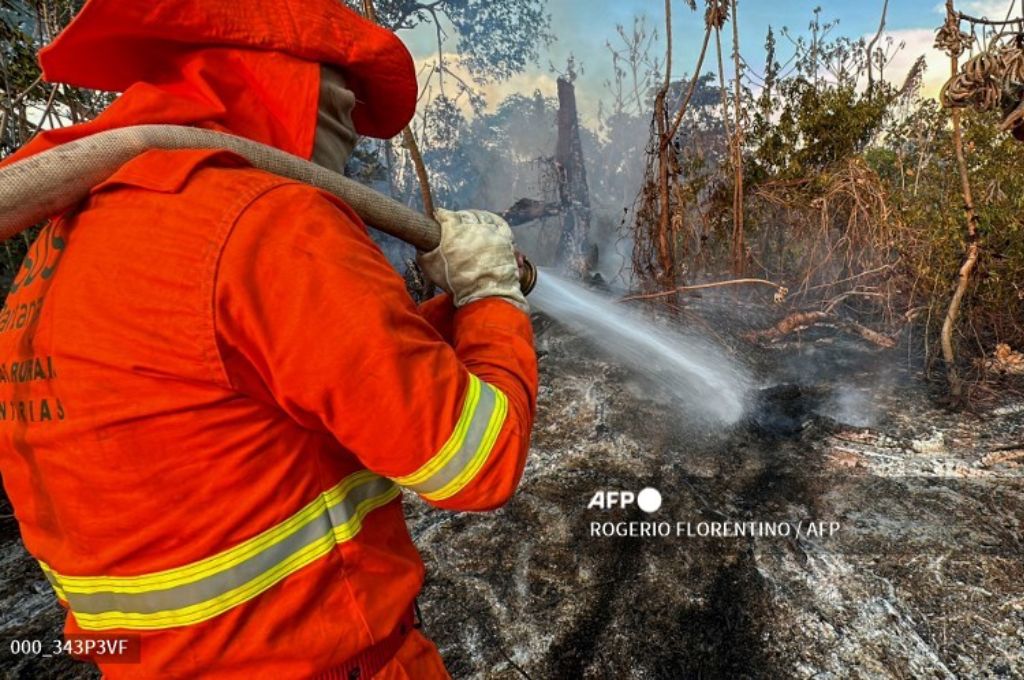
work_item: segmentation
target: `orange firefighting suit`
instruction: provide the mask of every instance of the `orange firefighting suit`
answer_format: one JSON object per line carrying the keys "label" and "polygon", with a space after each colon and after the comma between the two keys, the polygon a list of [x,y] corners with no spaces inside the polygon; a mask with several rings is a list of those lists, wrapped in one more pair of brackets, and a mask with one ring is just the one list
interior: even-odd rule
{"label": "orange firefighting suit", "polygon": [[[447,510],[487,510],[508,501],[523,470],[536,396],[536,363],[528,316],[503,300],[485,299],[455,310],[445,295],[417,309],[360,220],[346,205],[320,191],[253,169],[229,153],[213,151],[151,151],[126,164],[79,207],[52,220],[34,242],[0,315],[0,470],[25,542],[68,610],[66,633],[121,632],[141,635],[141,664],[100,664],[108,678],[307,678],[329,672],[394,631],[420,589],[424,568],[406,529],[400,500],[404,488]],[[90,123],[42,134],[15,156],[20,158],[91,132],[139,123],[179,123],[229,131],[308,157],[312,151],[321,58],[316,50],[284,49],[288,39],[337,41],[369,28],[334,0],[299,0],[234,3],[187,0],[147,3],[94,0],[41,59],[48,79],[126,90],[103,115]],[[414,631],[378,677],[427,679],[447,676],[434,645]],[[357,95],[367,98],[375,48],[385,69],[407,60],[379,32],[344,44],[362,60],[345,73]],[[392,135],[412,111],[407,79],[394,78],[395,99],[355,108],[357,127]],[[160,42],[158,28],[170,24],[172,39]],[[130,22],[117,23],[117,11],[134,12]]]}

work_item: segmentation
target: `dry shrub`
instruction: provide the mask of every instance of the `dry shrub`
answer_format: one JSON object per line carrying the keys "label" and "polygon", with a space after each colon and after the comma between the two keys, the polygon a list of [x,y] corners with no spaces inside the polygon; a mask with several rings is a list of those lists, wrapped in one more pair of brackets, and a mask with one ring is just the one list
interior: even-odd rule
{"label": "dry shrub", "polygon": [[853,156],[838,163],[835,168],[812,179],[766,182],[756,187],[748,206],[753,216],[750,258],[761,270],[762,275],[789,287],[791,302],[805,307],[822,306],[832,311],[841,306],[851,312],[890,324],[903,315],[897,273],[901,260],[897,246],[907,230],[893,208],[885,184],[860,156]]}

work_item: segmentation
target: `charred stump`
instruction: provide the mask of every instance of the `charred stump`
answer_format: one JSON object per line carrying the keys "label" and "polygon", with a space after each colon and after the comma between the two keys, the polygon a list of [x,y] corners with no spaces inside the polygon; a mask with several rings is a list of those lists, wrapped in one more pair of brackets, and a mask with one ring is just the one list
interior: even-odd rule
{"label": "charred stump", "polygon": [[575,90],[571,75],[557,79],[559,106],[557,121],[557,140],[555,164],[561,212],[562,229],[557,252],[557,261],[570,272],[582,278],[593,265],[594,256],[589,237],[591,218],[591,207],[580,135]]}

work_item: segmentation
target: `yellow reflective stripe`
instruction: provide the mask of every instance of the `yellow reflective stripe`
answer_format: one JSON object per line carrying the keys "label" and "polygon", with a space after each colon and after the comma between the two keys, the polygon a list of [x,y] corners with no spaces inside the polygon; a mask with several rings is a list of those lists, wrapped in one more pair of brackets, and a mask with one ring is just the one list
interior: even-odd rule
{"label": "yellow reflective stripe", "polygon": [[258,595],[287,576],[330,552],[336,546],[333,536],[327,535],[292,556],[274,570],[266,572],[259,578],[203,603],[158,614],[141,614],[116,611],[98,614],[89,614],[73,611],[74,618],[81,628],[88,630],[106,630],[116,628],[127,628],[143,630],[159,629],[196,624],[214,617]]}
{"label": "yellow reflective stripe", "polygon": [[60,585],[60,583],[56,575],[48,566],[41,562],[40,563],[45,575],[53,588],[58,598],[63,601],[67,602],[67,597]]}
{"label": "yellow reflective stripe", "polygon": [[508,406],[507,398],[505,394],[495,388],[488,386],[495,391],[496,402],[479,447],[474,453],[466,467],[450,482],[435,492],[423,494],[425,499],[432,500],[444,500],[454,495],[463,489],[476,475],[488,459],[506,418]]}
{"label": "yellow reflective stripe", "polygon": [[383,506],[395,499],[401,494],[400,488],[394,485],[388,492],[380,496],[369,499],[361,504],[358,508],[356,516],[346,524],[335,527],[333,532],[336,542],[345,542],[352,539],[358,534],[362,527],[362,522],[367,514],[373,510]]}
{"label": "yellow reflective stripe", "polygon": [[371,511],[388,503],[400,494],[399,487],[394,487],[386,494],[366,501],[359,506],[358,513],[345,525],[334,528],[333,535],[326,535],[291,556],[272,570],[266,572],[259,578],[206,602],[176,610],[154,614],[134,614],[122,612],[112,612],[101,614],[91,614],[73,613],[80,627],[89,630],[106,630],[116,628],[127,628],[143,630],[161,629],[201,623],[229,610],[257,596],[285,578],[327,554],[340,542],[349,540],[360,532],[363,518]]}
{"label": "yellow reflective stripe", "polygon": [[438,452],[426,463],[413,473],[407,476],[392,478],[397,484],[407,487],[413,487],[426,481],[444,467],[461,449],[479,403],[482,386],[482,381],[474,375],[470,373],[467,391],[460,417],[450,437]]}
{"label": "yellow reflective stripe", "polygon": [[[213,573],[233,567],[259,552],[275,544],[320,513],[324,505],[334,505],[354,487],[375,476],[372,472],[365,470],[351,475],[331,489],[323,493],[285,521],[229,550],[206,559],[185,566],[138,576],[104,576],[92,577],[58,576],[63,591],[71,593],[115,592],[128,593],[137,593],[183,585],[197,581]],[[41,562],[44,569],[54,574],[53,570]]]}
{"label": "yellow reflective stripe", "polygon": [[505,420],[508,409],[507,397],[500,390],[471,374],[462,412],[451,436],[438,453],[411,475],[392,479],[397,483],[413,490],[428,500],[443,500],[459,492],[476,476],[490,455]]}
{"label": "yellow reflective stripe", "polygon": [[337,544],[350,540],[357,535],[367,514],[399,497],[400,489],[389,481],[368,471],[361,471],[346,478],[282,523],[234,548],[207,559],[179,568],[134,577],[70,577],[58,575],[45,562],[40,564],[59,597],[68,603],[79,625],[86,630],[104,630],[114,628],[157,629],[194,624],[214,617],[258,595],[298,570],[330,552]]}

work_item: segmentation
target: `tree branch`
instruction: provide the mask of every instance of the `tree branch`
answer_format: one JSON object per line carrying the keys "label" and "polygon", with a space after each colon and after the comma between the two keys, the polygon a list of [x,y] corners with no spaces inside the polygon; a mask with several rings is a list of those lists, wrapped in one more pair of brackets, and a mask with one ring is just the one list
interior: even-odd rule
{"label": "tree branch", "polygon": [[695,91],[696,86],[700,79],[700,72],[702,68],[711,36],[712,28],[709,24],[706,29],[701,50],[693,76],[687,93],[665,138],[662,142],[663,146],[667,147],[676,134]]}
{"label": "tree branch", "polygon": [[873,62],[873,52],[885,28],[887,15],[888,4],[888,0],[884,0],[879,26],[877,31],[867,47],[867,65],[868,93],[870,94],[874,85]]}
{"label": "tree branch", "polygon": [[618,300],[618,302],[624,302],[636,300],[652,299],[671,296],[679,293],[737,285],[763,285],[772,287],[778,290],[785,290],[785,288],[774,282],[764,279],[747,278],[685,286],[680,286],[667,291],[663,291],[645,294],[636,294],[623,297]]}
{"label": "tree branch", "polygon": [[[425,214],[433,219],[434,207],[427,170],[413,132],[410,126],[406,126],[403,131],[403,142],[409,152],[415,168],[420,187]],[[362,0],[363,11],[366,18],[374,23],[378,23],[377,15],[374,7],[373,0]]]}
{"label": "tree branch", "polygon": [[991,20],[993,19],[975,17],[956,10],[954,14],[958,21],[962,21],[980,25],[995,26],[1024,26],[1024,19]]}

